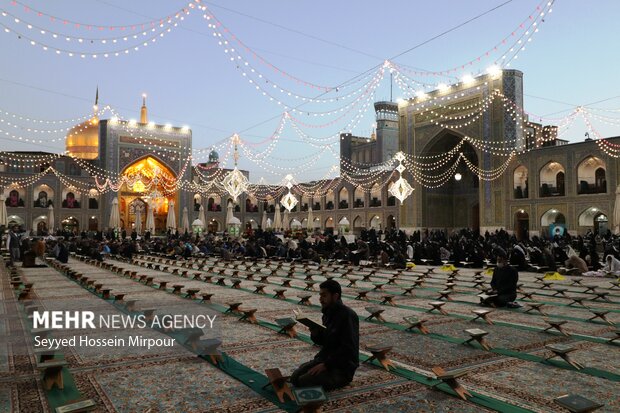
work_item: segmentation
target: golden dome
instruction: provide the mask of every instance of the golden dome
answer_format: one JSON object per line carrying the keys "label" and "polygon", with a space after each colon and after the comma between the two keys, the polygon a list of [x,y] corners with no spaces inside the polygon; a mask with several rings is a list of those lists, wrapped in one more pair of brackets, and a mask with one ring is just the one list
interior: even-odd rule
{"label": "golden dome", "polygon": [[96,114],[92,118],[82,123],[77,125],[70,129],[66,137],[66,149],[69,153],[69,154],[78,158],[89,160],[97,159],[99,156],[99,120]]}

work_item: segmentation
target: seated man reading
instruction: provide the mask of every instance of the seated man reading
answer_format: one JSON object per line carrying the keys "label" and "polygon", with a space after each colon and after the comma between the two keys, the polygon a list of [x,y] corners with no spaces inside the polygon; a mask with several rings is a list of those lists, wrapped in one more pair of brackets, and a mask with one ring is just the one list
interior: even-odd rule
{"label": "seated man reading", "polygon": [[482,300],[481,298],[481,304],[486,305],[493,305],[499,307],[503,307],[516,300],[517,294],[518,273],[516,269],[508,264],[508,258],[506,253],[503,249],[499,249],[496,253],[497,257],[497,266],[494,270],[491,282],[491,289],[486,293],[492,296]]}
{"label": "seated man reading", "polygon": [[311,340],[322,347],[314,359],[301,365],[291,376],[291,383],[297,387],[321,386],[327,391],[342,387],[350,383],[359,364],[359,320],[357,314],[343,303],[341,299],[341,286],[336,280],[327,280],[320,284],[320,301],[323,315],[322,321],[325,328],[311,328]]}

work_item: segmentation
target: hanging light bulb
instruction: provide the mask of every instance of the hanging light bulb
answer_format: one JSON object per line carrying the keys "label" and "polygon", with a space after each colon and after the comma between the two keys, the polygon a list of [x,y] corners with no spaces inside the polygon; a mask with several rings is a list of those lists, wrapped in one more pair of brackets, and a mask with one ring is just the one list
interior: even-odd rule
{"label": "hanging light bulb", "polygon": [[391,195],[395,196],[399,200],[402,206],[403,201],[413,192],[413,189],[406,179],[402,178],[402,173],[406,168],[402,165],[402,161],[406,158],[402,152],[398,152],[395,156],[395,159],[399,161],[399,165],[395,168],[399,173],[399,178],[392,186],[389,191]]}
{"label": "hanging light bulb", "polygon": [[454,178],[456,181],[460,181],[462,179],[462,175],[461,174],[457,172],[454,176]]}

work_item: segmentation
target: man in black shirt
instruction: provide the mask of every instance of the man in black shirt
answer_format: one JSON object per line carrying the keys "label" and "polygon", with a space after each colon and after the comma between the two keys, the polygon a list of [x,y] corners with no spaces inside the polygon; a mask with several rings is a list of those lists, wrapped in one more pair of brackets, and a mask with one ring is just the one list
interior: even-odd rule
{"label": "man in black shirt", "polygon": [[291,375],[291,383],[297,387],[321,386],[327,391],[342,387],[350,383],[359,364],[359,320],[357,314],[343,303],[341,299],[341,286],[335,280],[328,280],[320,284],[320,300],[323,315],[322,320],[325,329],[311,329],[311,338],[314,343],[323,346],[319,352],[312,361],[303,364]]}
{"label": "man in black shirt", "polygon": [[491,290],[487,292],[493,296],[481,301],[481,304],[500,307],[504,307],[509,303],[515,301],[517,296],[516,292],[518,280],[518,273],[516,269],[509,265],[507,255],[504,250],[499,249],[496,251],[497,259],[497,266],[494,270],[491,282]]}

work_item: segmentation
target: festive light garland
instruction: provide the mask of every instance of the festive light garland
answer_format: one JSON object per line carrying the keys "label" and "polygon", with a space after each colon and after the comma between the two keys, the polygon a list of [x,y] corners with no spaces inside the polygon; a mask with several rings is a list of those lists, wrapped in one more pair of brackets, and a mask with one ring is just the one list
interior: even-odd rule
{"label": "festive light garland", "polygon": [[[56,47],[45,41],[40,41],[13,28],[4,23],[0,22],[0,25],[5,33],[9,34],[13,33],[17,35],[17,40],[26,40],[31,46],[39,47],[44,51],[51,51],[58,55],[64,55],[70,57],[78,56],[82,58],[89,57],[95,59],[99,57],[107,58],[110,57],[116,57],[138,51],[156,42],[158,38],[163,38],[166,34],[171,32],[172,28],[178,26],[178,22],[170,20],[168,28],[161,22],[161,30],[152,29],[149,35],[143,35],[144,39],[138,40],[139,35],[124,36],[119,39],[126,41],[131,37],[139,41],[127,47],[98,51],[91,51],[71,49],[64,47]],[[172,18],[178,20],[184,20],[183,14],[188,15],[189,9],[194,7],[191,2],[188,9],[183,9],[183,13],[178,13]],[[85,39],[64,36],[64,39],[67,43],[73,41],[83,45]],[[98,40],[106,40],[105,44],[110,43],[114,47],[117,43],[119,38],[97,39]],[[62,36],[56,33],[51,33],[51,40],[58,40]],[[2,11],[0,15],[6,18],[10,17],[7,12]],[[45,35],[49,33],[44,30],[39,30],[39,34]],[[31,30],[36,27],[27,23],[27,28]],[[14,23],[20,23],[19,18],[13,18]],[[88,40],[86,45],[96,42],[93,40]]]}
{"label": "festive light garland", "polygon": [[53,31],[21,19],[17,16],[9,12],[5,9],[0,9],[0,17],[4,17],[5,21],[24,26],[28,29],[43,36],[48,36],[55,40],[63,40],[66,42],[75,42],[81,44],[85,43],[90,44],[101,43],[99,44],[117,43],[121,41],[126,42],[133,40],[137,40],[140,36],[145,37],[152,33],[158,34],[163,31],[158,29],[164,29],[168,26],[173,26],[175,21],[180,19],[183,15],[179,13],[163,22],[146,29],[143,29],[139,32],[133,34],[121,33],[117,36],[103,37],[89,37],[68,35]]}
{"label": "festive light garland", "polygon": [[189,2],[186,6],[166,16],[144,22],[134,23],[123,25],[100,25],[75,21],[47,13],[17,0],[10,0],[10,6],[16,6],[20,5],[25,13],[32,13],[38,17],[44,18],[48,21],[60,24],[65,27],[88,30],[88,31],[95,30],[102,32],[107,30],[110,31],[128,31],[143,30],[149,27],[153,27],[162,23],[185,11],[188,7],[193,9],[194,5],[193,2]]}

